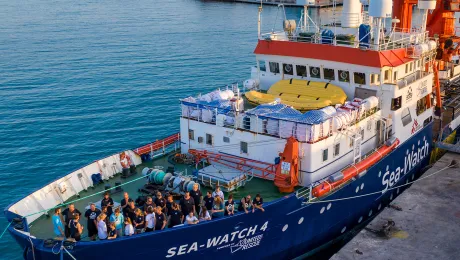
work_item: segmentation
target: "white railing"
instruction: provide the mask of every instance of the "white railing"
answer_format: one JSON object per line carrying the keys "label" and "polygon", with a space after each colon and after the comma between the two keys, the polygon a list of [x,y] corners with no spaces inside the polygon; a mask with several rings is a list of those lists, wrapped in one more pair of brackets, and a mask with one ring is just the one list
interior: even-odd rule
{"label": "white railing", "polygon": [[[302,32],[298,31],[293,35],[289,35],[282,31],[273,32],[261,34],[260,39],[263,40],[282,41],[303,42],[318,44],[328,44],[333,45],[348,46],[352,48],[363,48],[381,51],[388,50],[413,47],[414,45],[428,42],[428,32],[420,32],[415,29],[407,29],[393,28],[393,30],[383,38],[380,44],[368,43],[360,43],[358,37],[356,37],[352,40],[341,39],[340,35],[335,35],[332,37],[324,36],[317,32],[317,28],[314,26],[309,26]],[[311,34],[311,36],[302,36],[302,34]],[[363,45],[367,45],[367,47],[362,47]]]}
{"label": "white railing", "polygon": [[415,82],[429,75],[433,73],[431,73],[418,70],[418,71],[406,76],[398,81],[397,84],[399,89],[402,89]]}
{"label": "white railing", "polygon": [[318,124],[310,124],[293,119],[268,116],[263,114],[259,115],[255,114],[240,112],[209,106],[200,105],[194,106],[191,104],[182,104],[182,117],[188,119],[224,127],[232,128],[264,135],[285,139],[291,137],[295,137],[299,142],[314,143],[328,138],[333,135],[333,123],[337,130],[345,130],[350,125],[354,125],[379,111],[377,107],[370,110],[361,111],[357,110],[351,115],[350,113],[351,121],[338,127],[334,122],[334,116]]}

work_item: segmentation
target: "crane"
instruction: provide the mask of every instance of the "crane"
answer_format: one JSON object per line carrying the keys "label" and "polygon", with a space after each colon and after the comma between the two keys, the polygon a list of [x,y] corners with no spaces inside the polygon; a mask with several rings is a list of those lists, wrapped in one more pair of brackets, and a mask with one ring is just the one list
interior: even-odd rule
{"label": "crane", "polygon": [[[460,42],[460,37],[455,36],[455,12],[460,12],[460,0],[425,0],[420,2],[436,2],[436,8],[426,13],[426,17],[421,17],[426,20],[426,29],[429,33],[429,37],[438,37],[439,41],[439,47],[436,59],[448,62],[452,61],[452,55],[455,54],[460,46],[459,43],[456,48],[453,43]],[[393,17],[399,19],[399,27],[404,31],[408,32],[412,30],[412,14],[414,5],[421,4],[417,0],[393,0]]]}

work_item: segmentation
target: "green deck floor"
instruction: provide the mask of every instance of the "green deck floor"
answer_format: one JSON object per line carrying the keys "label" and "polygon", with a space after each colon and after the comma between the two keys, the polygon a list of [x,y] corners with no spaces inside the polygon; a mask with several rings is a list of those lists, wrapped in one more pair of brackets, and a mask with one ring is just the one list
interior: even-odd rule
{"label": "green deck floor", "polygon": [[[244,186],[230,193],[224,194],[227,199],[229,194],[233,194],[234,198],[238,201],[249,193],[253,198],[258,193],[263,197],[265,202],[271,201],[281,197],[282,196],[272,181],[254,178]],[[141,164],[136,167],[137,174],[124,179],[121,178],[119,174],[114,177],[95,187],[90,187],[87,191],[83,191],[79,194],[81,198],[103,191],[106,185],[115,186],[115,182],[120,182],[124,183],[142,176],[141,174],[143,167],[163,166],[165,170],[170,166],[174,166],[167,161],[167,156],[150,161]],[[32,235],[38,238],[51,238],[54,236],[51,218],[46,216],[42,216],[29,225]],[[130,197],[134,200],[139,196],[144,194],[138,191],[143,185],[147,183],[146,179],[142,178],[134,182],[122,186],[123,191],[129,192]],[[103,193],[75,202],[76,208],[84,214],[86,205],[87,206],[92,202],[97,202],[103,198]],[[181,165],[176,165],[176,171],[186,171],[191,174],[193,167]],[[119,203],[123,197],[123,192],[121,192],[110,195],[114,201]],[[200,186],[204,195],[209,188],[208,187]],[[85,226],[86,226],[87,219],[83,217],[80,222]],[[74,196],[67,201],[72,201],[78,199],[80,197]],[[84,229],[83,240],[86,240],[87,231]],[[54,210],[49,211],[50,216],[53,214]]]}

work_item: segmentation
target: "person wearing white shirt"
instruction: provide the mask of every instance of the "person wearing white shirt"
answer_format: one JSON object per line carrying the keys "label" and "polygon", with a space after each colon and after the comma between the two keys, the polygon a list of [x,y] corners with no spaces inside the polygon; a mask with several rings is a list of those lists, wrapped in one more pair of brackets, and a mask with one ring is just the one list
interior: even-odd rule
{"label": "person wearing white shirt", "polygon": [[106,215],[103,213],[102,213],[98,216],[97,220],[98,218],[97,230],[98,228],[98,236],[100,240],[104,240],[107,239],[108,235],[107,230],[107,226],[105,222]]}
{"label": "person wearing white shirt", "polygon": [[219,186],[216,186],[216,188],[214,192],[213,191],[212,196],[214,199],[217,194],[220,198],[221,196],[222,201],[225,201],[224,196],[224,194],[221,190]]}
{"label": "person wearing white shirt", "polygon": [[131,219],[128,216],[125,220],[125,236],[132,236],[134,233],[134,227],[133,227]]}
{"label": "person wearing white shirt", "polygon": [[204,221],[211,220],[211,216],[210,216],[209,212],[205,206],[201,206],[201,210],[199,215],[199,219],[200,221]]}
{"label": "person wearing white shirt", "polygon": [[186,220],[185,223],[188,224],[195,224],[199,223],[199,220],[195,217],[193,212],[192,211],[186,216]]}
{"label": "person wearing white shirt", "polygon": [[146,232],[150,232],[154,230],[155,224],[155,215],[153,207],[149,206],[147,209],[147,214],[145,219],[146,225],[145,233]]}

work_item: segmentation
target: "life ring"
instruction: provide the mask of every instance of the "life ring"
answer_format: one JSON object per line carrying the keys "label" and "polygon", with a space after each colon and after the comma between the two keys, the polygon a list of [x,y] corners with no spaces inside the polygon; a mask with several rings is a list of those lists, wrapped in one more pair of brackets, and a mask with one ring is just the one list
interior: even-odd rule
{"label": "life ring", "polygon": [[285,64],[284,69],[284,71],[288,73],[292,72],[292,65],[290,64]]}
{"label": "life ring", "polygon": [[342,71],[340,74],[340,78],[344,80],[348,80],[348,78],[349,76],[347,71]]}
{"label": "life ring", "polygon": [[311,68],[311,72],[314,76],[318,76],[319,74],[319,69],[317,67],[313,67]]}

